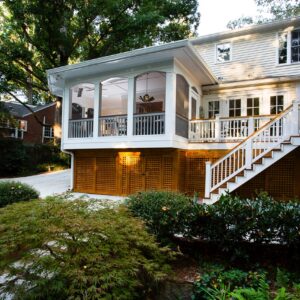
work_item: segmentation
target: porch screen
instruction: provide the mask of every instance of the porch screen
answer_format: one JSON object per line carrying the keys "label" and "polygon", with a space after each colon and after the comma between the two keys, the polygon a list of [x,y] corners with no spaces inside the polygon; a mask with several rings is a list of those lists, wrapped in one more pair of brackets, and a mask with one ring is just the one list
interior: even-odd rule
{"label": "porch screen", "polygon": [[188,137],[188,123],[189,103],[189,85],[188,83],[182,75],[177,75],[176,78],[176,134],[183,137]]}
{"label": "porch screen", "polygon": [[93,84],[87,83],[81,83],[71,88],[71,93],[70,118],[71,120],[86,119],[92,119],[94,115],[94,91],[95,89]]}

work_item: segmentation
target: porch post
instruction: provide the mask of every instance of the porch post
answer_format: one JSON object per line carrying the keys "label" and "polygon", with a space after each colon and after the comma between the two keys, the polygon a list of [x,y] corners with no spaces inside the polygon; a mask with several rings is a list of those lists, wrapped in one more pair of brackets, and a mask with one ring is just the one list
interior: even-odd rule
{"label": "porch post", "polygon": [[216,142],[219,142],[221,139],[221,128],[220,115],[218,114],[216,115],[215,116],[215,136]]}
{"label": "porch post", "polygon": [[246,169],[251,169],[252,165],[252,140],[250,139],[248,139],[247,143],[246,141],[245,156],[245,165]]}
{"label": "porch post", "polygon": [[176,77],[175,73],[171,72],[167,72],[166,75],[166,86],[165,107],[165,134],[171,136],[175,134],[176,118]]}
{"label": "porch post", "polygon": [[254,119],[251,115],[251,117],[249,117],[248,122],[248,136],[249,136],[254,133]]}
{"label": "porch post", "polygon": [[98,82],[96,83],[94,83],[95,88],[94,95],[94,110],[93,127],[93,138],[96,139],[98,138],[99,126],[99,113],[100,95],[100,83]]}
{"label": "porch post", "polygon": [[212,177],[211,166],[211,161],[206,161],[205,164],[205,171],[206,169],[205,176],[205,198],[210,198],[211,186]]}
{"label": "porch post", "polygon": [[292,115],[292,132],[290,133],[297,135],[299,134],[299,106],[300,102],[296,100],[294,100],[292,106],[293,104]]}
{"label": "porch post", "polygon": [[133,136],[133,126],[134,121],[133,116],[134,116],[135,94],[135,81],[134,77],[129,77],[128,80],[128,94],[127,113],[127,136]]}

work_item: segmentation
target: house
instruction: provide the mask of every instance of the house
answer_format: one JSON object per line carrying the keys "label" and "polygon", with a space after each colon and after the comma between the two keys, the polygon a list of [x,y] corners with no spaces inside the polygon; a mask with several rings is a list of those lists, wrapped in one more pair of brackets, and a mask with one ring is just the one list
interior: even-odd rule
{"label": "house", "polygon": [[285,199],[300,196],[299,100],[300,96],[300,17],[200,37],[136,50],[48,70],[48,82],[52,94],[63,97],[62,138],[62,150],[72,154],[72,185],[75,191],[101,194],[124,195],[150,189],[180,191],[191,195],[196,193],[208,203],[214,203],[226,190],[248,196],[259,190],[267,191],[276,198]]}
{"label": "house", "polygon": [[20,103],[16,101],[3,101],[4,106],[9,112],[16,120],[16,124],[9,124],[9,122],[0,125],[5,137],[15,138],[22,140],[26,143],[45,143],[52,142],[54,138],[54,127],[55,123],[56,103],[52,103],[43,105],[26,105],[31,109],[29,109]]}

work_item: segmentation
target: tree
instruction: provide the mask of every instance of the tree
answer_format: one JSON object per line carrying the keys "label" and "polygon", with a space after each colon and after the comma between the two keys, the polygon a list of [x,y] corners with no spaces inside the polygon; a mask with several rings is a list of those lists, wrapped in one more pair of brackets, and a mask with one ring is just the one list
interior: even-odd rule
{"label": "tree", "polygon": [[7,293],[14,299],[149,299],[150,290],[167,276],[170,270],[168,263],[175,255],[170,249],[161,247],[155,242],[155,238],[146,232],[143,222],[131,216],[124,206],[97,200],[84,199],[71,201],[60,197],[52,197],[44,200],[34,200],[12,204],[0,209],[0,299]]}
{"label": "tree", "polygon": [[[231,29],[235,29],[244,27],[251,24],[258,24],[265,23],[272,20],[278,20],[288,18],[295,17],[300,15],[300,7],[299,0],[255,0],[261,15],[257,16],[258,17],[253,18],[249,16],[243,16],[235,20],[230,21],[227,25],[227,28]],[[267,18],[263,17],[264,14],[267,14],[271,17]]]}
{"label": "tree", "polygon": [[91,1],[81,0],[53,0],[49,1],[39,0],[3,0],[0,6],[0,74],[2,78],[0,85],[0,93],[8,93],[18,101],[13,92],[21,90],[36,102],[42,100],[46,102],[53,100],[48,89],[44,70],[84,60],[117,53],[155,44],[181,39],[194,35],[199,24],[199,14],[197,10],[198,5],[197,0],[178,1],[180,0],[95,0]]}
{"label": "tree", "polygon": [[255,0],[255,1],[259,8],[260,8],[273,16],[274,19],[281,19],[299,16],[300,14],[300,5],[299,0]]}

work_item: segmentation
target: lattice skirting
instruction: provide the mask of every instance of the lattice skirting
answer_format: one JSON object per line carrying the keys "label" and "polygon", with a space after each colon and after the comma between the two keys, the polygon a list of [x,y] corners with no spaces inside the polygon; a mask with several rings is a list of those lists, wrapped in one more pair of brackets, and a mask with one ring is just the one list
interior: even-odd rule
{"label": "lattice skirting", "polygon": [[[74,174],[74,190],[78,192],[114,195],[127,195],[141,191],[150,190],[168,190],[179,191],[191,195],[197,193],[199,197],[204,197],[205,173],[205,162],[209,160],[213,162],[227,153],[223,150],[201,150],[197,151],[193,150],[159,149],[136,149],[131,151],[110,149],[108,150],[78,150],[74,151],[75,155]],[[291,198],[300,195],[300,150],[296,150],[240,188],[236,191],[239,195],[248,197],[255,194],[255,191],[263,190],[268,192],[276,198],[285,199]]]}

